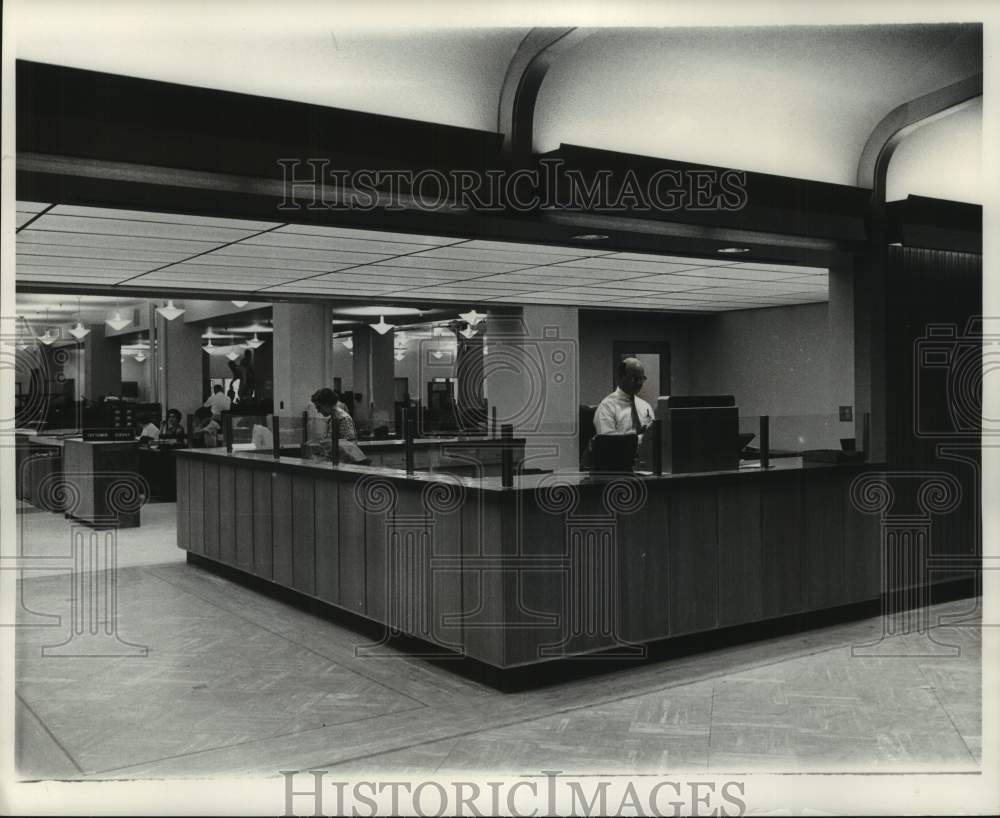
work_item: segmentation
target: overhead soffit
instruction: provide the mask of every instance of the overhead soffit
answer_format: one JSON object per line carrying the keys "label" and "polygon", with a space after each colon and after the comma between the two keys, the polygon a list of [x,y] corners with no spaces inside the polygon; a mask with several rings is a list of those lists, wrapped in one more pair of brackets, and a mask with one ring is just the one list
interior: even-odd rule
{"label": "overhead soffit", "polygon": [[894,153],[888,167],[886,182],[886,201],[904,200],[909,194],[982,205],[983,194],[982,141],[982,98],[961,110],[919,128],[902,141]]}
{"label": "overhead soffit", "polygon": [[827,301],[828,295],[827,268],[735,261],[731,258],[702,259],[539,244],[478,240],[334,227],[204,217],[27,202],[18,202],[16,283],[50,288],[113,287],[120,293],[218,291],[253,295],[254,301],[291,296],[439,302],[518,304],[540,303],[709,312]]}
{"label": "overhead soffit", "polygon": [[36,2],[16,4],[17,56],[21,59],[128,76],[269,97],[490,131],[496,131],[497,106],[505,71],[527,29],[447,29],[367,30],[345,27],[343,11],[338,4],[311,3],[304,7],[260,3],[240,4],[238,11],[229,3],[183,4],[165,0],[151,0],[141,3],[93,3],[86,14],[70,14],[62,2]]}
{"label": "overhead soffit", "polygon": [[584,40],[555,63],[542,85],[535,111],[535,149],[545,153],[567,143],[853,186],[864,143],[880,120],[897,105],[982,71],[981,26],[969,24],[938,25],[635,29],[601,30]]}

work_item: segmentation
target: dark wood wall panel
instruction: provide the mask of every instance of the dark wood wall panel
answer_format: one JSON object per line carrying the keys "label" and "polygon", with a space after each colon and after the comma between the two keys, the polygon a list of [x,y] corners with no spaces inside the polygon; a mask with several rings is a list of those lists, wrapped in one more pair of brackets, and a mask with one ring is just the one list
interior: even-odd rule
{"label": "dark wood wall panel", "polygon": [[644,507],[639,513],[619,516],[617,527],[620,578],[619,617],[622,639],[639,642],[667,637],[669,633],[669,585],[670,575],[669,552],[670,507],[665,489],[653,488]]}
{"label": "dark wood wall panel", "polygon": [[483,492],[472,492],[462,509],[462,622],[464,649],[467,655],[496,666],[503,665],[504,647],[504,631],[489,624],[503,621],[504,602],[503,591],[504,575],[500,568],[503,551],[503,525],[501,501]]}
{"label": "dark wood wall panel", "polygon": [[718,486],[719,588],[719,622],[721,626],[740,624],[761,619],[764,615],[763,598],[763,566],[761,500],[760,488],[756,485],[731,483]]}
{"label": "dark wood wall panel", "polygon": [[188,472],[189,510],[190,508],[189,549],[193,552],[199,554],[205,554],[205,538],[204,534],[205,518],[205,468],[206,464],[200,461],[192,461]]}
{"label": "dark wood wall panel", "polygon": [[273,577],[274,581],[287,587],[293,587],[292,557],[293,529],[292,496],[292,476],[287,473],[275,471],[271,475],[272,505],[272,533]]}
{"label": "dark wood wall panel", "polygon": [[431,638],[434,642],[461,652],[464,642],[461,616],[463,612],[461,559],[462,553],[462,510],[464,494],[455,494],[442,492],[438,496],[444,498],[438,506],[429,508],[428,530],[432,556],[438,564],[431,574]]}
{"label": "dark wood wall panel", "polygon": [[339,574],[341,604],[349,610],[363,615],[366,611],[365,513],[355,500],[354,484],[349,482],[338,482],[337,487],[339,495],[339,518],[340,570]]}
{"label": "dark wood wall panel", "polygon": [[803,481],[803,582],[804,604],[807,609],[817,609],[833,607],[843,602],[845,595],[844,561],[843,487],[836,473],[820,474]]}
{"label": "dark wood wall panel", "polygon": [[315,480],[310,476],[293,476],[291,488],[291,562],[292,574],[291,583],[293,588],[304,593],[315,595],[316,579]]}
{"label": "dark wood wall panel", "polygon": [[341,603],[339,578],[340,572],[340,545],[339,500],[338,484],[332,481],[319,479],[316,483],[315,512],[315,593],[320,599],[335,604]]}
{"label": "dark wood wall panel", "polygon": [[218,532],[219,554],[220,561],[230,564],[236,564],[236,533],[235,529],[236,517],[236,499],[235,470],[233,466],[227,465],[219,465],[219,528]]}
{"label": "dark wood wall panel", "polygon": [[803,608],[802,571],[802,553],[809,545],[803,536],[800,475],[793,473],[788,475],[773,475],[761,485],[761,498],[763,565],[763,607],[765,617],[773,617],[800,612]]}
{"label": "dark wood wall panel", "polygon": [[234,540],[236,552],[236,566],[242,570],[250,572],[254,571],[254,520],[253,487],[253,471],[246,468],[240,467],[235,469],[234,478]]}
{"label": "dark wood wall panel", "polygon": [[204,466],[204,513],[203,520],[204,542],[204,555],[215,559],[219,559],[219,544],[220,516],[222,512],[220,504],[220,490],[219,465],[207,463]]}
{"label": "dark wood wall panel", "polygon": [[177,527],[176,534],[178,547],[187,550],[190,546],[190,500],[189,475],[193,462],[185,458],[176,458],[177,480],[177,503],[176,507]]}
{"label": "dark wood wall panel", "polygon": [[670,492],[669,582],[670,590],[670,630],[672,636],[715,628],[718,621],[718,501],[714,485],[705,487],[687,488]]}
{"label": "dark wood wall panel", "polygon": [[270,580],[273,575],[272,505],[271,473],[263,469],[254,469],[253,475],[253,573]]}

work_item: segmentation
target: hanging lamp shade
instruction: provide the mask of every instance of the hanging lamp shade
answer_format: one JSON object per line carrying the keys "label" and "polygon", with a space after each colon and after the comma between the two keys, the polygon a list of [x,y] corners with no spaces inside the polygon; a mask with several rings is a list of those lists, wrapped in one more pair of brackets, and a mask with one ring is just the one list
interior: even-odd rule
{"label": "hanging lamp shade", "polygon": [[173,301],[168,299],[167,304],[156,309],[156,312],[169,321],[174,320],[185,312],[184,308],[179,308],[174,305]]}

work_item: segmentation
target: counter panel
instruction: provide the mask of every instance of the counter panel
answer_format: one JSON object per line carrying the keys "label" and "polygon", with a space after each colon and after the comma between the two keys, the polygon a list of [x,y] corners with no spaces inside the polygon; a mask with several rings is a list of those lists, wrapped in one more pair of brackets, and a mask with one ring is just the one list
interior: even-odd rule
{"label": "counter panel", "polygon": [[[386,625],[386,636],[399,632],[422,638],[432,652],[434,644],[502,669],[606,649],[628,655],[642,643],[879,597],[879,526],[876,518],[853,509],[846,492],[859,467],[792,468],[663,478],[625,478],[612,482],[557,475],[526,477],[517,488],[501,490],[491,481],[351,467],[322,467],[200,450],[179,453],[178,545]],[[233,544],[216,527],[231,519]]]}

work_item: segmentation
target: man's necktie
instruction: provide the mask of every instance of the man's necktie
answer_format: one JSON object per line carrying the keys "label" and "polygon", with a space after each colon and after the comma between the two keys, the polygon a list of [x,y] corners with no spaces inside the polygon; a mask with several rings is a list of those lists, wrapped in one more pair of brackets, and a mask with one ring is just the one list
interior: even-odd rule
{"label": "man's necktie", "polygon": [[643,430],[639,416],[634,396],[633,395],[630,402],[631,412],[631,418],[633,426],[633,431],[637,434],[641,434]]}

